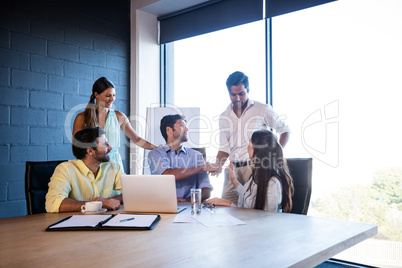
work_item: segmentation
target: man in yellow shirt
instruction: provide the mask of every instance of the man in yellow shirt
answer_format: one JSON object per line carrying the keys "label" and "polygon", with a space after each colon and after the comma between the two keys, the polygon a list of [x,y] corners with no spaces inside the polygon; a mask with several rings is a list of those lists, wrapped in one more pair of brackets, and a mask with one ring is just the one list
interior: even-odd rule
{"label": "man in yellow shirt", "polygon": [[119,209],[122,200],[120,175],[121,171],[119,164],[113,161],[109,161],[109,153],[112,149],[105,136],[105,131],[99,127],[91,127],[80,130],[74,135],[72,144],[74,156],[79,160],[72,160],[62,163],[56,167],[55,171],[50,180],[48,192],[46,196],[46,208],[47,212],[57,212],[80,211],[83,204],[88,201],[103,201],[103,208],[114,210]]}

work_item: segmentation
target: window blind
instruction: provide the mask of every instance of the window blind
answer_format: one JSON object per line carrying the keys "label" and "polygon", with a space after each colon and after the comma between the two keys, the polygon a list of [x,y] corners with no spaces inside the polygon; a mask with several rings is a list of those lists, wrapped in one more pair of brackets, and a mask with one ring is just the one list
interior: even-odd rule
{"label": "window blind", "polygon": [[166,15],[158,18],[160,25],[160,43],[162,44],[215,31],[232,27],[252,22],[263,19],[263,0],[223,0],[219,1],[209,1],[192,8],[188,11],[184,10],[183,12]]}
{"label": "window blind", "polygon": [[[215,31],[237,26],[255,21],[280,15],[299,10],[330,2],[337,0],[212,0],[180,11],[158,17],[160,30],[160,34],[159,38],[160,44],[163,44]],[[264,14],[264,3],[265,5],[265,17]]]}

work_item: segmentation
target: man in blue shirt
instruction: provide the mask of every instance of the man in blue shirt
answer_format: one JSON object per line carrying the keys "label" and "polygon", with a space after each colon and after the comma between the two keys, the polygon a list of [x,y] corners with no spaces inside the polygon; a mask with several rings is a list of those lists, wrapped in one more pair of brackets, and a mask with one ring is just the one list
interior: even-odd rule
{"label": "man in blue shirt", "polygon": [[186,142],[188,129],[184,117],[178,114],[173,115],[167,115],[162,118],[160,127],[161,133],[166,142],[166,145],[153,150],[148,154],[151,173],[155,175],[174,175],[176,182],[176,191],[178,201],[191,201],[191,188],[202,188],[202,200],[208,199],[213,188],[209,180],[208,171],[215,172],[220,168],[219,164],[215,164],[205,163],[201,153],[193,149],[184,147],[182,143]]}

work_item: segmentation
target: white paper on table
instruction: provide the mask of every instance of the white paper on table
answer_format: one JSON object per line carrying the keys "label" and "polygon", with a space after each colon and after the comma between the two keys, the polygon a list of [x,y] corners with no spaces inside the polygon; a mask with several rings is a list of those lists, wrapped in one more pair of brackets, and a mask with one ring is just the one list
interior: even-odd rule
{"label": "white paper on table", "polygon": [[192,215],[192,219],[193,218],[204,225],[208,227],[218,226],[239,225],[245,225],[246,223],[228,214],[218,214],[206,213],[202,213],[200,214],[196,214]]}
{"label": "white paper on table", "polygon": [[176,223],[182,223],[197,222],[192,216],[190,213],[182,213],[184,212],[177,214],[173,222]]}
{"label": "white paper on table", "polygon": [[107,219],[112,216],[110,215],[73,215],[72,217],[60,223],[53,226],[49,227],[50,229],[54,228],[73,227],[95,227],[98,223]]}
{"label": "white paper on table", "polygon": [[[124,214],[117,214],[117,215],[107,222],[107,223],[103,224],[103,226],[124,227],[124,226],[131,227],[149,227],[154,222],[158,215],[154,215]],[[126,221],[122,222],[118,222],[121,220],[130,219],[133,218],[135,219],[133,220]]]}

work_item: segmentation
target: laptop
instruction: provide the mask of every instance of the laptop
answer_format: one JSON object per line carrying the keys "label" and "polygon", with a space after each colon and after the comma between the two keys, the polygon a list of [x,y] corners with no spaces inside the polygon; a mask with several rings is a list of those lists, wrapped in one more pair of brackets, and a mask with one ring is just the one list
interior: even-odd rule
{"label": "laptop", "polygon": [[178,207],[177,204],[175,180],[174,175],[136,175],[122,174],[121,178],[124,210],[132,212],[166,213],[178,213],[185,209],[185,207]]}

